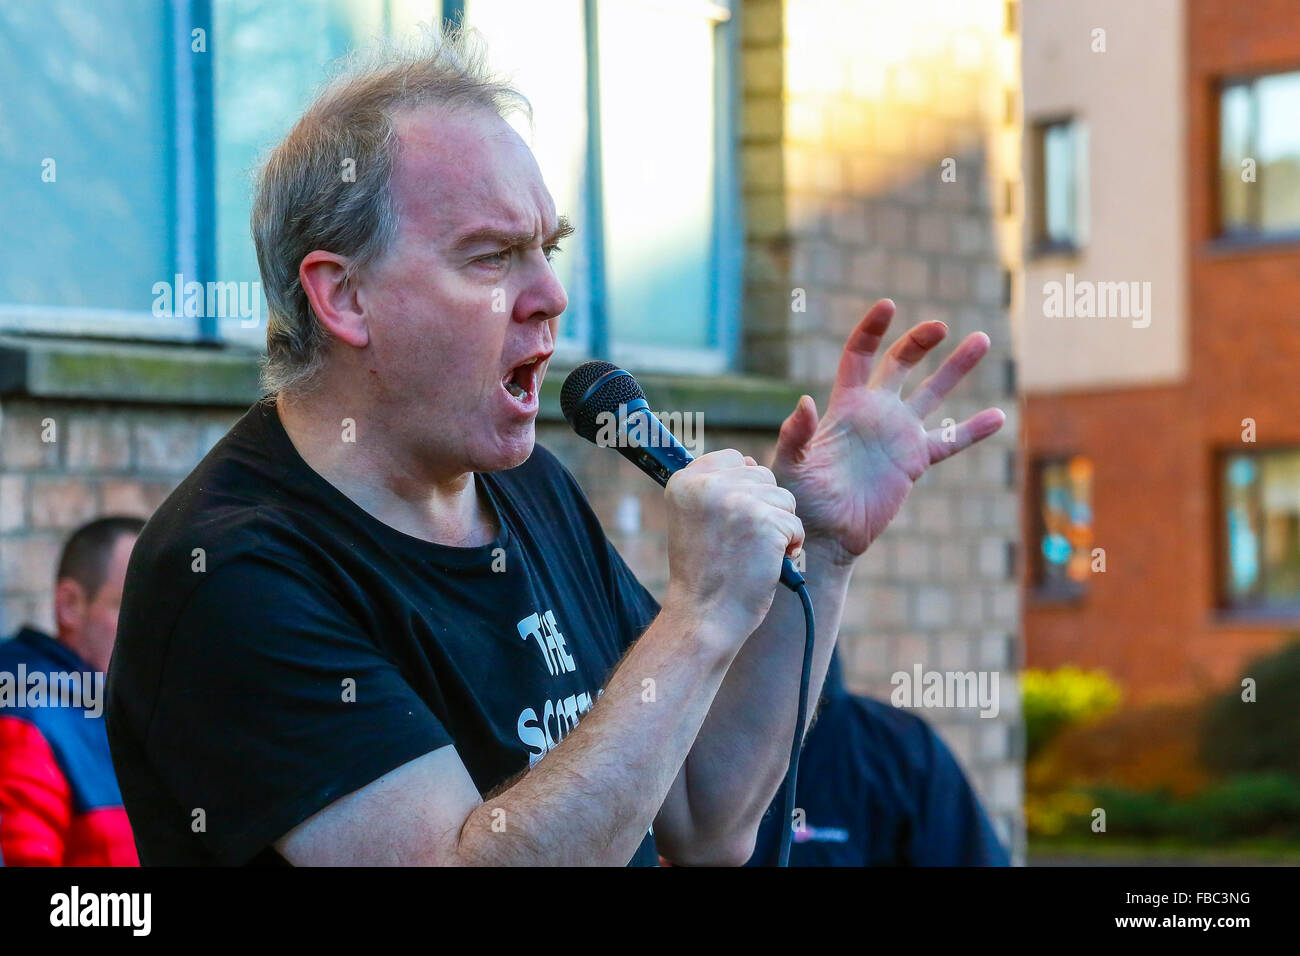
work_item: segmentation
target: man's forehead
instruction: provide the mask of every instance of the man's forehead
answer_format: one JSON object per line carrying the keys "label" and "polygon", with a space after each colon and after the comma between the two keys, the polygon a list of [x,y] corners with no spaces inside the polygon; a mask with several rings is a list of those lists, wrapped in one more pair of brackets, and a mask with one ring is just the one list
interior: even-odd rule
{"label": "man's forehead", "polygon": [[454,231],[455,236],[488,225],[510,232],[532,232],[540,209],[548,229],[555,223],[554,206],[531,151],[514,129],[500,117],[486,109],[464,110],[428,109],[396,119],[393,125],[401,144],[393,179],[394,194],[401,210],[438,225],[438,232]]}

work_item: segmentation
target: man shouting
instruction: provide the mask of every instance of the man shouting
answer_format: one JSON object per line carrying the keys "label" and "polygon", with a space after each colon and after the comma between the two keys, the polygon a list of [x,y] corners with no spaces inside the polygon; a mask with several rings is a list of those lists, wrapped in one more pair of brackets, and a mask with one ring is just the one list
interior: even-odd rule
{"label": "man shouting", "polygon": [[503,117],[527,101],[487,73],[482,48],[458,31],[425,53],[390,55],[335,80],[270,155],[259,181],[252,228],[270,311],[264,400],[252,408],[165,503],[141,535],[132,558],[109,687],[108,726],[115,765],[143,864],[655,864],[657,851],[676,864],[742,864],[751,854],[759,821],[783,778],[794,733],[804,630],[799,600],[775,592],[782,556],[803,549],[819,627],[810,700],[819,696],[854,561],[896,513],[913,482],[932,464],[998,429],[1004,417],[991,409],[962,424],[946,443],[922,421],[989,347],[986,336],[973,335],[905,402],[898,395],[903,376],[945,335],[942,323],[922,323],[877,358],[894,306],[878,302],[850,337],[824,418],[805,396],[783,427],[771,471],[732,449],[711,452],[674,476],[666,488],[669,583],[662,608],[637,581],[608,541],[572,476],[534,439],[538,396],[568,299],[549,262],[571,228],[557,212],[530,150]]}

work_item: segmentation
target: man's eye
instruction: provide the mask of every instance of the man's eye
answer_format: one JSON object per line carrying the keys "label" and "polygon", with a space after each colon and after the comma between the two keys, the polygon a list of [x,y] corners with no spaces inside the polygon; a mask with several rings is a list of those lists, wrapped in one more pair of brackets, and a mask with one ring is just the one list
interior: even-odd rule
{"label": "man's eye", "polygon": [[548,261],[552,261],[554,257],[563,251],[561,247],[557,244],[550,247],[548,247],[545,254]]}
{"label": "man's eye", "polygon": [[509,250],[503,250],[503,251],[479,258],[475,261],[491,265],[496,265],[504,263],[505,259],[509,254]]}

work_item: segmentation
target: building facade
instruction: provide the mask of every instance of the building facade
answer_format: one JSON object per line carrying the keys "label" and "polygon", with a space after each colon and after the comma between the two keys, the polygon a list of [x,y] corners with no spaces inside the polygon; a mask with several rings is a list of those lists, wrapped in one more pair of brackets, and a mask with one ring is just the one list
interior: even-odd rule
{"label": "building facade", "polygon": [[1027,216],[1025,286],[1018,318],[1024,413],[1027,560],[1024,569],[1027,662],[1043,668],[1070,663],[1105,669],[1120,681],[1131,703],[1204,696],[1235,683],[1252,659],[1292,638],[1300,625],[1300,336],[1300,3],[1231,4],[1206,0],[1056,4],[1040,1],[1023,4]]}

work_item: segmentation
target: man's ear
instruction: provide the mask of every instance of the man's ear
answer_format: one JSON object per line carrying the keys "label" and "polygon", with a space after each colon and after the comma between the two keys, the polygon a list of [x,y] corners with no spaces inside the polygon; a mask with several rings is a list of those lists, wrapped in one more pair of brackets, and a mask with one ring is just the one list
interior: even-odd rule
{"label": "man's ear", "polygon": [[60,634],[80,632],[84,625],[89,600],[81,583],[71,578],[61,578],[56,584],[54,595],[54,608],[56,632]]}
{"label": "man's ear", "polygon": [[344,278],[347,262],[346,258],[321,250],[313,250],[301,261],[299,272],[300,282],[319,321],[335,337],[355,348],[365,348],[369,341],[369,331],[366,316],[361,308],[354,283],[345,285]]}

